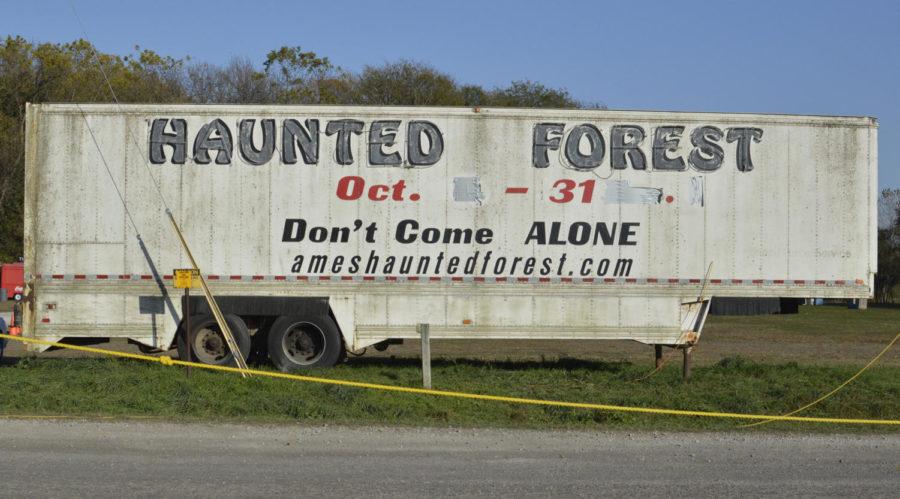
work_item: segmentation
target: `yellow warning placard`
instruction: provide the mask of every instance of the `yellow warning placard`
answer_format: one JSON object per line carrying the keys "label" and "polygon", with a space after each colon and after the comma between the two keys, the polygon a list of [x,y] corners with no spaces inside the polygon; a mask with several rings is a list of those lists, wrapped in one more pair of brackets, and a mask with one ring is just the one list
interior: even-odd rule
{"label": "yellow warning placard", "polygon": [[175,288],[179,289],[200,288],[199,275],[199,271],[196,269],[174,269],[174,284]]}

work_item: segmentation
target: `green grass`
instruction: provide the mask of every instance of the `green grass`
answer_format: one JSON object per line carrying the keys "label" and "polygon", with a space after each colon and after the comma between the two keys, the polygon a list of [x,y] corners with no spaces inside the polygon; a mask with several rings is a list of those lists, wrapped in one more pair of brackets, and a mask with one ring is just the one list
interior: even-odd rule
{"label": "green grass", "polygon": [[[651,370],[652,349],[644,345],[617,344],[614,348],[595,350],[601,343],[573,343],[571,354],[552,354],[552,360],[536,361],[540,346],[505,351],[499,346],[520,347],[522,341],[485,348],[481,342],[454,342],[437,355],[433,367],[434,388],[489,394],[634,406],[745,413],[782,414],[812,401],[852,375],[900,331],[900,307],[878,307],[863,312],[832,307],[802,307],[797,315],[710,318],[696,354],[698,360],[691,383],[681,383],[680,354],[660,373],[644,381],[632,382]],[[81,358],[52,358],[23,358],[18,364],[0,367],[0,415],[54,415],[84,417],[157,417],[165,420],[316,423],[602,429],[717,430],[736,429],[741,421],[514,405],[385,392],[263,378],[245,380],[237,376],[196,370],[188,380],[181,369],[133,361]],[[810,416],[891,419],[900,419],[900,368],[896,348],[875,366],[837,395],[801,414]],[[399,347],[400,358],[372,357],[352,358],[344,365],[311,373],[323,377],[414,387],[422,386],[417,347]],[[773,423],[749,430],[842,431],[898,432],[900,428],[790,423]]]}
{"label": "green grass", "polygon": [[886,336],[889,340],[900,331],[900,306],[880,305],[871,305],[866,311],[852,310],[840,305],[828,305],[824,306],[800,306],[798,314],[785,314],[746,316],[709,316],[704,332],[722,333],[726,335],[741,331],[756,336],[768,337],[774,334],[786,339],[797,337],[819,338],[824,340],[833,338],[845,341],[869,341],[882,342]]}
{"label": "green grass", "polygon": [[[25,359],[15,365],[0,369],[0,414],[135,417],[157,417],[172,420],[458,426],[480,426],[542,428],[709,430],[735,429],[741,422],[733,420],[647,415],[548,407],[537,407],[386,392],[264,378],[243,379],[234,375],[195,370],[189,380],[181,369],[133,361],[105,359]],[[567,359],[552,362],[440,361],[433,366],[434,388],[523,397],[638,406],[747,413],[782,414],[814,399],[852,375],[857,367],[802,366],[795,363],[763,364],[732,356],[709,366],[696,368],[690,384],[680,381],[680,362],[674,362],[655,376],[641,382],[631,381],[649,372],[651,365]],[[839,394],[804,413],[810,416],[900,419],[900,367],[874,367]],[[331,370],[314,372],[318,376],[405,386],[421,386],[420,370],[415,360],[359,358]],[[771,430],[896,432],[899,428],[789,423],[772,423],[761,428]]]}

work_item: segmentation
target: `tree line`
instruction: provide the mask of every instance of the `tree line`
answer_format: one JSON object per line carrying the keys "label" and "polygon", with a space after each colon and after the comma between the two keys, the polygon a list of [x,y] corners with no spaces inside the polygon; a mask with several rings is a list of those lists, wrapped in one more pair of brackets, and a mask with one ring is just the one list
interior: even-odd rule
{"label": "tree line", "polygon": [[900,286],[900,189],[883,189],[878,201],[878,270],[875,280],[875,300],[882,303],[895,302],[898,297],[894,292]]}
{"label": "tree line", "polygon": [[404,60],[368,66],[357,72],[348,71],[332,63],[329,59],[298,47],[281,47],[268,53],[265,59],[257,63],[246,58],[236,58],[224,66],[161,55],[151,50],[136,47],[133,54],[123,56],[100,52],[89,41],[79,40],[68,43],[32,43],[21,37],[8,36],[0,44],[0,261],[16,261],[23,253],[24,122],[25,104],[45,102],[112,102],[111,86],[120,102],[165,103],[303,104],[411,105],[577,108],[602,106],[577,100],[565,89],[548,87],[533,81],[515,81],[504,87],[492,88],[460,83],[451,76],[423,63]]}

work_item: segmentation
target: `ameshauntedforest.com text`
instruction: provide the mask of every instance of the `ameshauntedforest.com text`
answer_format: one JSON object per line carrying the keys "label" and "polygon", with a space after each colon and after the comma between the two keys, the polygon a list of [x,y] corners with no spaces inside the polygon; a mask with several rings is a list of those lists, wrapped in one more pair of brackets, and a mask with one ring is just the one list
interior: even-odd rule
{"label": "ameshauntedforest.com text", "polygon": [[442,250],[434,255],[381,255],[375,250],[371,250],[368,255],[318,255],[301,254],[294,257],[290,271],[296,274],[313,275],[424,276],[534,276],[627,277],[631,274],[633,258],[585,258],[571,261],[565,251],[556,257],[497,256],[492,250],[476,251],[468,257],[448,256]]}

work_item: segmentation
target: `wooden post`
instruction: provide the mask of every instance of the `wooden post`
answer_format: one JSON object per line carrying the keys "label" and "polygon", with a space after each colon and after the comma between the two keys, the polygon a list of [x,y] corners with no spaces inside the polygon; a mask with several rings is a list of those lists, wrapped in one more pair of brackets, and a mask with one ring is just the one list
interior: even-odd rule
{"label": "wooden post", "polygon": [[431,364],[429,324],[425,323],[420,323],[417,328],[421,338],[422,371],[423,377],[423,387],[430,390],[432,387]]}
{"label": "wooden post", "polygon": [[[190,317],[191,313],[190,308],[190,286],[184,290],[185,296],[185,303],[184,307],[185,319],[184,318],[185,326],[185,331],[184,329],[187,359],[182,359],[188,362],[192,362],[192,350]],[[191,366],[186,366],[186,374],[189,378],[191,374]]]}
{"label": "wooden post", "polygon": [[655,346],[654,344],[655,350],[655,366],[657,369],[661,367],[662,361],[662,345],[656,344]]}
{"label": "wooden post", "polygon": [[683,381],[686,382],[690,381],[691,374],[692,346],[686,346],[682,348],[683,352]]}
{"label": "wooden post", "polygon": [[[176,289],[184,289],[184,294],[182,299],[183,327],[183,334],[186,347],[186,359],[179,359],[186,362],[192,362],[192,352],[191,321],[190,323],[191,311],[190,290],[200,277],[199,272],[196,268],[191,269],[174,269],[173,274],[173,284]],[[185,366],[187,378],[191,376],[191,366]]]}

